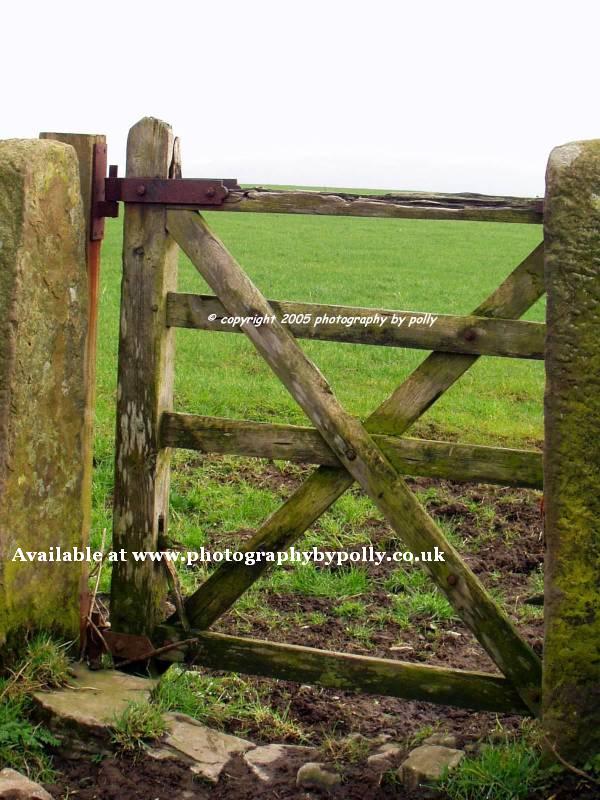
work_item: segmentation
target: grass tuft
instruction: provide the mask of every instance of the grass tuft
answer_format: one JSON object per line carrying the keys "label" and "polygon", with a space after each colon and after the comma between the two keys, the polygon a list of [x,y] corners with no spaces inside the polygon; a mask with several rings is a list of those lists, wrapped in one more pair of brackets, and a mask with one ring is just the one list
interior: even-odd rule
{"label": "grass tuft", "polygon": [[362,602],[355,600],[345,600],[333,609],[333,613],[337,616],[347,619],[361,619],[365,617],[366,610],[365,606]]}
{"label": "grass tuft", "polygon": [[312,563],[298,564],[293,570],[279,570],[270,577],[271,585],[274,591],[299,593],[306,596],[336,598],[347,598],[362,594],[368,590],[370,584],[368,576],[364,569],[354,567],[333,571],[318,568]]}
{"label": "grass tuft", "polygon": [[385,588],[395,595],[393,599],[393,619],[404,628],[412,622],[435,622],[450,621],[457,618],[453,608],[445,597],[437,588],[423,571],[417,568],[399,568],[390,575],[385,582]]}
{"label": "grass tuft", "polygon": [[440,787],[446,794],[450,800],[521,800],[542,789],[556,769],[543,767],[540,752],[526,743],[515,742],[494,746],[486,746],[478,756],[463,759],[457,767],[443,778]]}
{"label": "grass tuft", "polygon": [[366,738],[358,733],[341,738],[334,735],[326,734],[319,749],[324,761],[332,761],[337,764],[346,763],[356,764],[366,760],[372,743]]}
{"label": "grass tuft", "polygon": [[168,732],[168,725],[163,716],[161,709],[156,706],[144,701],[130,703],[114,720],[111,741],[122,752],[131,754],[143,750],[149,742],[156,741]]}

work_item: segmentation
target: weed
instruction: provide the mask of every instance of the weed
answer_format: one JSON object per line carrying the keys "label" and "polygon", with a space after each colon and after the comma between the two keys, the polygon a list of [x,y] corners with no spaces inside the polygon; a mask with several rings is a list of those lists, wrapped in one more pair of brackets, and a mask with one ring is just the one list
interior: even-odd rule
{"label": "weed", "polygon": [[438,730],[439,726],[438,724],[434,725],[429,724],[424,726],[414,733],[410,739],[409,742],[410,747],[413,748],[421,744],[424,740],[430,736]]}
{"label": "weed", "polygon": [[306,622],[312,626],[318,626],[322,625],[326,623],[328,619],[327,615],[322,612],[318,611],[309,612],[306,616]]}
{"label": "weed", "polygon": [[369,579],[365,570],[360,568],[352,567],[335,571],[317,568],[313,563],[299,564],[293,569],[276,571],[270,578],[271,586],[275,591],[282,591],[295,592],[307,596],[337,598],[347,598],[362,594],[369,588]]}
{"label": "weed", "polygon": [[425,589],[431,585],[431,581],[421,569],[417,568],[407,568],[399,567],[392,572],[384,581],[384,588],[389,592],[396,594],[403,592],[413,592]]}
{"label": "weed", "polygon": [[324,761],[332,761],[336,763],[358,763],[365,760],[369,752],[370,746],[369,740],[359,734],[351,735],[342,738],[326,734],[323,739],[320,748],[319,748]]}
{"label": "weed", "polygon": [[364,617],[366,611],[365,606],[362,602],[355,600],[345,600],[333,609],[333,613],[338,616],[348,619],[359,619]]}
{"label": "weed", "polygon": [[[408,610],[407,608],[408,618],[412,621],[418,620],[421,621],[441,622],[455,620],[458,618],[453,608],[443,594],[434,586],[431,590],[422,592],[416,592],[409,595]],[[395,609],[398,621],[402,621],[405,608],[401,598],[396,598]]]}
{"label": "weed", "polygon": [[66,653],[67,645],[57,643],[49,635],[41,633],[36,635],[28,642],[23,659],[11,670],[8,678],[0,680],[0,769],[8,767],[27,774],[32,780],[48,782],[54,778],[50,759],[45,750],[45,746],[55,746],[59,743],[48,730],[40,725],[34,725],[29,718],[30,708],[30,694],[40,689],[61,687],[69,680],[69,661]]}
{"label": "weed", "polygon": [[512,742],[496,746],[486,745],[477,756],[464,758],[454,770],[443,777],[440,787],[451,800],[520,800],[529,796],[542,788],[557,768],[543,768],[540,751],[523,742]]}
{"label": "weed", "polygon": [[373,627],[367,623],[356,623],[348,626],[346,630],[351,637],[361,643],[365,647],[369,649],[373,647],[372,637],[374,632]]}
{"label": "weed", "polygon": [[[25,774],[34,781],[50,782],[54,775],[49,757],[45,751],[45,746],[57,746],[58,742],[52,734],[41,725],[34,725],[28,718],[29,706],[25,697],[9,697],[6,692],[0,704],[0,769],[11,768]],[[0,695],[7,686],[0,683]]]}
{"label": "weed", "polygon": [[392,613],[395,621],[403,627],[407,626],[410,622],[419,621],[437,622],[455,620],[456,615],[452,607],[445,597],[422,570],[415,568],[398,568],[386,580],[384,585],[387,590],[394,593]]}
{"label": "weed", "polygon": [[543,565],[529,575],[529,587],[532,594],[537,595],[543,595],[544,591],[544,576]]}
{"label": "weed", "polygon": [[141,750],[150,742],[155,741],[167,733],[168,725],[159,708],[145,701],[130,702],[126,707],[115,719],[112,726],[112,741],[120,751],[127,753],[135,753]]}
{"label": "weed", "polygon": [[281,712],[266,705],[259,700],[249,704],[245,715],[246,719],[251,720],[260,732],[260,737],[268,741],[275,741],[300,742],[305,741],[307,737],[301,726],[290,718],[288,709]]}
{"label": "weed", "polygon": [[38,633],[28,642],[23,660],[17,664],[9,678],[0,692],[0,699],[20,697],[41,689],[57,688],[67,684],[70,676],[69,660],[66,651],[69,645],[56,642],[52,637],[44,633]]}

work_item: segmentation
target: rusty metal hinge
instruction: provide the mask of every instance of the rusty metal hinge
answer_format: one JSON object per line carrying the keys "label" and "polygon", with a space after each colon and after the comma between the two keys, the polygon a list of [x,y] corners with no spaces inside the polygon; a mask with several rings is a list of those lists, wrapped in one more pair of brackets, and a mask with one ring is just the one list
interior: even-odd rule
{"label": "rusty metal hinge", "polygon": [[200,207],[221,205],[229,194],[231,189],[240,189],[235,179],[191,179],[173,178],[169,179],[149,178],[119,178],[112,175],[105,180],[105,197],[108,202],[163,204],[196,207]]}
{"label": "rusty metal hinge", "polygon": [[120,202],[142,204],[159,204],[193,208],[207,208],[222,205],[230,191],[242,190],[235,179],[189,179],[175,178],[163,179],[150,177],[130,178],[118,178],[118,166],[110,165],[108,177],[106,177],[107,161],[106,144],[96,144],[94,151],[94,166],[91,209],[92,219],[91,239],[102,239],[104,232],[104,217],[118,217]]}

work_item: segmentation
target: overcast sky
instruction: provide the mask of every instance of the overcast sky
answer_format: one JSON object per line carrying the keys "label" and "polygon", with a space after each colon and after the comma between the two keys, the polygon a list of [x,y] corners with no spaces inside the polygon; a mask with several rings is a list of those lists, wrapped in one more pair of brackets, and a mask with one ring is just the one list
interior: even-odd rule
{"label": "overcast sky", "polygon": [[109,161],[119,163],[124,173],[124,148],[128,128],[143,115],[158,116],[171,123],[182,140],[184,177],[236,177],[242,182],[479,192],[524,195],[543,194],[545,164],[551,147],[571,140],[600,137],[598,82],[600,4],[576,0],[566,2],[458,0],[409,2],[336,0],[214,0],[210,2],[163,2],[130,0],[70,3],[63,0],[41,3],[21,0],[2,6],[0,138],[36,136],[40,130],[106,133],[109,141]]}

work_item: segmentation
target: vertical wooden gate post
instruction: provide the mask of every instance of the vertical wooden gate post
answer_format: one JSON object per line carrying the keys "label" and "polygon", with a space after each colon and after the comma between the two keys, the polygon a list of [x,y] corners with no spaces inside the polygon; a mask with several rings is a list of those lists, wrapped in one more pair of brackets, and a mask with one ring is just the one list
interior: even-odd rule
{"label": "vertical wooden gate post", "polygon": [[[164,567],[150,559],[136,562],[131,551],[157,551],[160,536],[166,526],[169,488],[169,450],[159,448],[159,423],[162,412],[172,408],[173,367],[173,332],[165,325],[167,292],[176,290],[178,248],[165,230],[166,210],[164,206],[126,204],[125,208],[117,402],[115,483],[113,536],[113,550],[125,550],[126,559],[115,564],[111,596],[111,619],[114,630],[133,633],[150,633],[159,620],[166,589]],[[174,141],[170,125],[153,118],[144,118],[129,131],[126,176],[168,178],[173,165]]]}
{"label": "vertical wooden gate post", "polygon": [[600,752],[600,140],[567,144],[552,151],[548,164],[545,209],[545,250],[548,303],[547,318],[544,475],[545,479],[546,542],[545,633],[543,696],[543,720],[549,745],[566,758],[583,764],[588,757]]}

